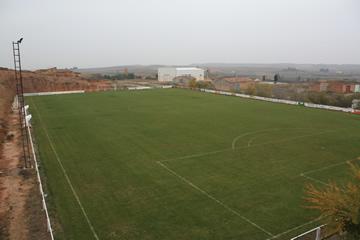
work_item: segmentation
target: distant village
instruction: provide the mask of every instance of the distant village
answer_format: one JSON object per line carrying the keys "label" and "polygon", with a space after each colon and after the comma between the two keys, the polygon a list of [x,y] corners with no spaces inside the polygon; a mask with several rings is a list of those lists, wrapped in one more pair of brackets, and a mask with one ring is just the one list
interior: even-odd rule
{"label": "distant village", "polygon": [[300,81],[288,82],[282,81],[281,75],[277,73],[271,78],[264,75],[261,79],[257,78],[232,76],[230,77],[209,77],[209,73],[204,69],[193,67],[170,67],[158,69],[158,82],[168,83],[184,87],[199,88],[206,88],[241,93],[258,96],[307,102],[344,107],[349,107],[358,108],[360,96],[360,82],[352,81],[331,80],[330,79],[304,82]]}

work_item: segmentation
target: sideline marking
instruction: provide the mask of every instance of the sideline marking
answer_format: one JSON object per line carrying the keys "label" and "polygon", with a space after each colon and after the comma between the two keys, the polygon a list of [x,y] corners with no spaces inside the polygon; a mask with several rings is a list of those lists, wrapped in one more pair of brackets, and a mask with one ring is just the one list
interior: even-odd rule
{"label": "sideline marking", "polygon": [[272,237],[274,237],[274,235],[268,231],[258,225],[247,218],[243,216],[238,212],[231,208],[227,205],[214,197],[191,182],[185,178],[178,174],[174,171],[169,168],[161,162],[159,161],[156,162],[156,163],[181,180],[200,192],[201,193],[217,203],[232,213],[243,219],[245,221],[257,228],[268,235]]}
{"label": "sideline marking", "polygon": [[311,221],[307,222],[303,224],[287,230],[274,236],[267,239],[265,240],[270,240],[275,239],[291,232],[300,228],[305,227],[305,226],[313,223],[318,221],[322,219],[321,217],[319,218],[317,218]]}
{"label": "sideline marking", "polygon": [[39,117],[40,123],[41,121],[41,126],[45,133],[52,149],[64,175],[67,182],[70,187],[73,194],[77,202],[78,203],[88,225],[93,234],[94,238],[97,240],[99,240],[99,238],[92,224],[89,219],[87,214],[82,204],[78,195],[75,190],[61,161],[49,136],[41,117],[40,113],[37,108],[36,104],[34,103],[32,99],[31,100],[32,104],[33,103],[35,111],[36,111]]}

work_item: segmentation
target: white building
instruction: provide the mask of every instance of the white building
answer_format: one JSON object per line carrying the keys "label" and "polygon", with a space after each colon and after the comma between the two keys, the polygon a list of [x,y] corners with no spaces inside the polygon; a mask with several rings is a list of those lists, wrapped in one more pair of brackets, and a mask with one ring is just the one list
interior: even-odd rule
{"label": "white building", "polygon": [[164,68],[159,68],[158,71],[158,81],[164,82],[167,81],[171,81],[175,78],[181,76],[189,76],[193,77],[198,81],[204,80],[204,70],[199,68],[193,67],[168,67]]}
{"label": "white building", "polygon": [[354,92],[356,93],[360,93],[360,84],[357,84],[356,83]]}

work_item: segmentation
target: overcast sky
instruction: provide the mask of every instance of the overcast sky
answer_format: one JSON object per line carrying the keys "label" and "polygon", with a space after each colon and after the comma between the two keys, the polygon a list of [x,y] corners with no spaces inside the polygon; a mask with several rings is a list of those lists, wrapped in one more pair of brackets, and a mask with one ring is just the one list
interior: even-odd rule
{"label": "overcast sky", "polygon": [[91,67],[112,66],[128,64],[175,64],[180,65],[211,62],[240,63],[317,63],[360,64],[360,0],[55,0],[0,0],[0,66],[13,67],[11,41],[24,37],[22,46],[23,66],[28,69],[54,67]]}

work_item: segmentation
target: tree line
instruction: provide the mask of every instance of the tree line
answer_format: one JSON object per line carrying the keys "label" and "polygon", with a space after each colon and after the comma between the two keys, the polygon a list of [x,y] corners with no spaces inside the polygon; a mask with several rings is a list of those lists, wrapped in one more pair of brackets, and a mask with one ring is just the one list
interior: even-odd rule
{"label": "tree line", "polygon": [[120,80],[135,79],[136,77],[137,76],[133,73],[118,73],[109,75],[106,74],[102,75],[103,80],[104,79],[113,80]]}

